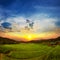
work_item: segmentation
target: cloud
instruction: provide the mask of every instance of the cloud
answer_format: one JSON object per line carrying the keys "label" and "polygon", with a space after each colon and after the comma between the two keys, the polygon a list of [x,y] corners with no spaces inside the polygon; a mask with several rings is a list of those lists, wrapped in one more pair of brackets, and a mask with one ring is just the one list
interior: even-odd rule
{"label": "cloud", "polygon": [[[55,23],[57,22],[57,19],[56,18],[51,18],[51,17],[50,18],[48,14],[44,14],[43,12],[42,14],[35,14],[27,18],[31,21],[33,21],[34,22],[33,30],[34,30],[34,32],[46,32],[46,31],[50,31],[57,27]],[[15,22],[16,21],[18,23],[22,26],[26,25],[25,21],[26,21],[26,17],[24,17],[22,16],[22,17],[15,17],[15,18],[13,18]],[[21,23],[21,24],[20,24]]]}
{"label": "cloud", "polygon": [[[2,19],[5,20],[6,20],[6,18],[16,15],[19,15],[17,14],[22,15],[29,16],[36,13],[44,13],[42,12],[46,13],[50,13],[52,17],[53,14],[55,17],[58,16],[60,17],[60,7],[59,6],[55,7],[57,6],[48,6],[50,5],[49,3],[46,7],[45,5],[47,2],[52,3],[53,2],[53,4],[60,3],[56,0],[56,1],[48,1],[50,0],[46,1],[40,0],[42,1],[38,0],[31,0],[29,1],[25,0],[27,1],[23,0],[5,0],[3,1],[4,0],[0,1],[0,14]],[[36,4],[36,2],[37,2],[37,3]],[[40,6],[40,4],[41,4],[41,5]]]}
{"label": "cloud", "polygon": [[20,30],[20,29],[25,27],[27,24],[26,23],[26,19],[28,19],[33,22],[34,22],[33,29],[34,32],[39,32],[37,33],[42,32],[51,31],[58,27],[59,29],[60,27],[60,20],[59,22],[60,16],[60,6],[57,5],[60,5],[58,1],[60,0],[56,1],[58,0],[52,0],[54,1],[50,0],[46,1],[40,0],[42,1],[38,0],[31,0],[29,1],[25,0],[27,1],[21,0],[1,0],[0,3],[0,25],[1,27],[1,23],[5,21],[5,22],[9,22],[13,24],[11,25],[15,25],[11,27],[13,27],[13,30],[18,30],[16,29]]}
{"label": "cloud", "polygon": [[0,27],[1,25],[1,24],[5,21],[1,20],[0,23]]}
{"label": "cloud", "polygon": [[[6,22],[10,22],[13,26],[12,25],[13,29],[13,30],[18,31],[16,30],[20,30],[26,26],[27,26],[26,19],[28,19],[33,22],[34,22],[33,29],[32,29],[34,33],[38,33],[42,32],[53,31],[56,27],[57,29],[57,25],[58,23],[56,22],[59,22],[57,18],[52,17],[51,18],[49,14],[41,13],[42,14],[39,13],[35,13],[37,14],[32,14],[32,15],[28,17],[19,15],[10,17],[9,16],[6,20]],[[57,24],[56,25],[56,23],[57,23]]]}
{"label": "cloud", "polygon": [[57,27],[60,27],[60,18],[56,23]]}
{"label": "cloud", "polygon": [[7,19],[6,21],[8,22],[15,23],[22,26],[23,25],[25,24],[26,20],[26,18],[22,16],[17,16],[8,18]]}
{"label": "cloud", "polygon": [[6,19],[6,22],[10,22],[12,25],[12,29],[14,33],[15,30],[15,32],[19,31],[26,26],[26,18],[22,16],[13,16],[15,17],[10,17]]}
{"label": "cloud", "polygon": [[35,24],[34,25],[34,30],[38,32],[43,32],[46,31],[44,32],[52,30],[57,27],[55,23],[57,22],[57,19],[55,18],[48,17],[50,16],[47,14],[42,14],[44,13],[40,14],[35,14],[28,19],[31,19],[33,22],[33,19]]}

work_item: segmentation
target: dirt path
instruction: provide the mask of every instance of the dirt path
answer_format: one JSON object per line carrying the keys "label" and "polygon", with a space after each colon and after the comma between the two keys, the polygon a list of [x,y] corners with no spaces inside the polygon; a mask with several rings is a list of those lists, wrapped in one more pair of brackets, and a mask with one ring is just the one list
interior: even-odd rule
{"label": "dirt path", "polygon": [[0,60],[4,60],[1,58],[3,58],[3,54],[1,52],[0,55]]}

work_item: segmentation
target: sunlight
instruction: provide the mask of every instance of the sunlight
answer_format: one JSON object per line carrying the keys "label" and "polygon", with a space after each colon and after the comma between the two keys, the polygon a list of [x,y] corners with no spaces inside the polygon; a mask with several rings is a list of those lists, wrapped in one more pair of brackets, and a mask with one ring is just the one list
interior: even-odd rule
{"label": "sunlight", "polygon": [[24,39],[25,37],[27,41],[31,41],[33,38],[33,36],[28,34],[26,35],[24,35]]}
{"label": "sunlight", "polygon": [[17,32],[10,32],[4,33],[0,32],[0,36],[13,39],[16,40],[18,40],[29,41],[33,40],[44,39],[54,38],[58,36],[60,36],[60,35],[55,34],[57,33],[52,32],[40,33],[37,34],[33,33],[24,33],[24,34]]}
{"label": "sunlight", "polygon": [[31,37],[33,36],[29,35],[27,36],[28,40],[31,40],[33,38]]}

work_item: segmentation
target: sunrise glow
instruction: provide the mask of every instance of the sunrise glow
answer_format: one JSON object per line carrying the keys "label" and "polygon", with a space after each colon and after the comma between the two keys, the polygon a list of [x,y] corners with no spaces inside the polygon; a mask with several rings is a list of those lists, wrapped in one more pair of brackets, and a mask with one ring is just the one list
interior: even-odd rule
{"label": "sunrise glow", "polygon": [[28,36],[23,36],[29,41],[33,39],[33,36],[31,35],[26,35]]}
{"label": "sunrise glow", "polygon": [[9,32],[7,33],[1,33],[0,37],[1,36],[2,37],[12,38],[11,39],[17,40],[21,41],[20,40],[24,41],[28,41],[41,39],[46,39],[55,38],[59,36],[60,36],[60,33],[59,35],[56,33],[52,32],[40,33],[24,33],[24,34],[17,32]]}

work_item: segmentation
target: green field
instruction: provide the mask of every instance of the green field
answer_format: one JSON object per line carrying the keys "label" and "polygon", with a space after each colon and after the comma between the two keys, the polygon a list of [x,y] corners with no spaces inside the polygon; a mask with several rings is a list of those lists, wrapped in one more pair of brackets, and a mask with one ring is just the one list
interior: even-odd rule
{"label": "green field", "polygon": [[60,60],[60,46],[59,45],[55,46],[49,46],[41,44],[31,43],[19,43],[21,44],[16,44],[4,45],[0,45],[0,60]]}

